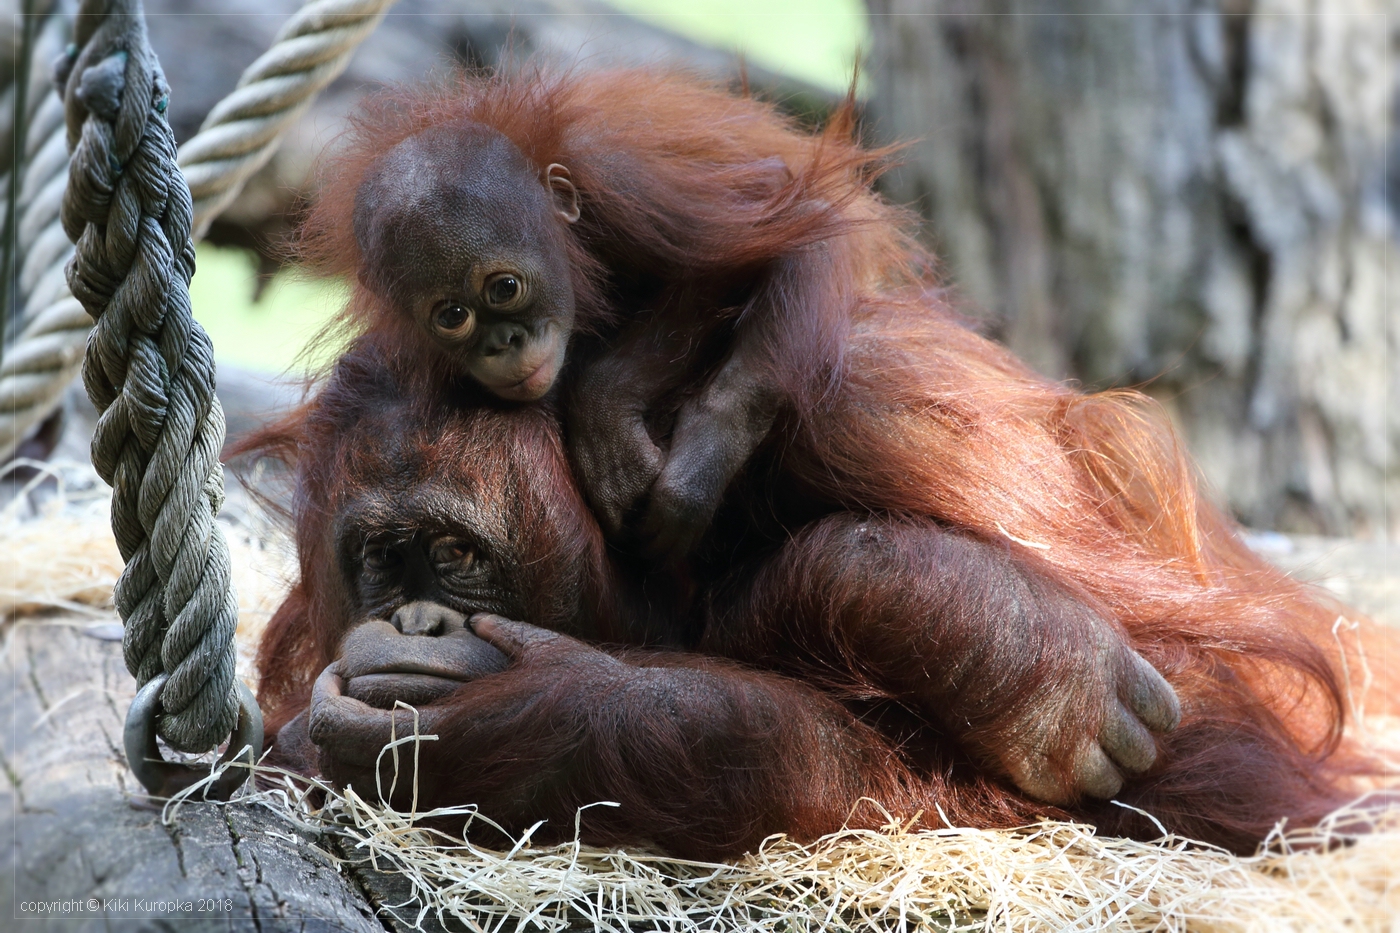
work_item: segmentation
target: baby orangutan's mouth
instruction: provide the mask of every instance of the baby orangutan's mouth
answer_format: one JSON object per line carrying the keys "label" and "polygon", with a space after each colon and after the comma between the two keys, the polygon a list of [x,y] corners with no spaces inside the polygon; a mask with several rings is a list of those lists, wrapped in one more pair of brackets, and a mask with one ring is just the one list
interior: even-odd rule
{"label": "baby orangutan's mouth", "polygon": [[520,381],[509,386],[494,390],[499,397],[513,401],[535,401],[544,395],[553,384],[557,370],[553,356],[547,358],[529,375]]}
{"label": "baby orangutan's mouth", "polygon": [[531,352],[517,354],[509,361],[501,356],[479,360],[471,374],[491,393],[504,400],[516,402],[533,402],[544,396],[553,385],[563,365],[567,340],[553,329],[546,331],[540,339],[540,346],[530,348]]}

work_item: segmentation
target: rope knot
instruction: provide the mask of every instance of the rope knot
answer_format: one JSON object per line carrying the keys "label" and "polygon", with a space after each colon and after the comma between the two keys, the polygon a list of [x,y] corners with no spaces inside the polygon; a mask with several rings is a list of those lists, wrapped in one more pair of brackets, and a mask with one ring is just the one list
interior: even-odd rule
{"label": "rope knot", "polygon": [[90,67],[83,72],[75,95],[91,114],[113,123],[119,114],[122,94],[125,87],[125,72],[128,55],[125,50],[118,50],[94,66]]}
{"label": "rope knot", "polygon": [[65,87],[69,76],[76,61],[79,49],[75,43],[68,43],[63,52],[55,58],[51,66],[51,79],[54,87],[60,90]]}
{"label": "rope knot", "polygon": [[[112,528],[127,565],[114,596],[127,630],[123,648],[128,667],[143,685],[162,672],[170,675],[161,691],[162,735],[179,748],[196,751],[222,740],[232,722],[232,633],[237,610],[228,583],[227,547],[213,517],[222,501],[222,413],[214,393],[214,364],[208,338],[190,316],[187,284],[195,266],[191,229],[207,225],[271,156],[284,129],[298,119],[314,96],[341,73],[357,46],[383,17],[392,0],[308,0],[179,154],[184,176],[175,167],[176,150],[167,119],[170,89],[147,39],[139,0],[83,0],[70,32],[67,16],[51,16],[40,60],[50,59],[56,95],[39,109],[44,140],[67,138],[69,182],[60,206],[38,199],[21,208],[21,223],[45,232],[60,227],[77,249],[54,251],[43,267],[66,267],[71,293],[44,284],[19,286],[22,301],[34,301],[22,337],[44,351],[8,353],[0,365],[0,456],[14,449],[23,435],[56,407],[90,330],[81,370],[87,392],[101,414],[94,437],[93,466],[113,487]],[[46,190],[50,176],[35,176],[35,190]]]}

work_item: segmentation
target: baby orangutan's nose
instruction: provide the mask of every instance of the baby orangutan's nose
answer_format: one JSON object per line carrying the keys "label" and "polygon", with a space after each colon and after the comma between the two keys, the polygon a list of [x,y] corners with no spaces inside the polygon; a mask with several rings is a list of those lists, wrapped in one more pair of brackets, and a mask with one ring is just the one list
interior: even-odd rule
{"label": "baby orangutan's nose", "polygon": [[466,620],[464,615],[438,603],[427,601],[417,601],[405,605],[396,610],[390,620],[395,629],[406,635],[441,636],[455,629],[464,629]]}
{"label": "baby orangutan's nose", "polygon": [[503,322],[489,329],[482,338],[481,347],[484,353],[491,356],[501,354],[507,351],[519,351],[530,342],[530,332],[522,325],[512,322]]}

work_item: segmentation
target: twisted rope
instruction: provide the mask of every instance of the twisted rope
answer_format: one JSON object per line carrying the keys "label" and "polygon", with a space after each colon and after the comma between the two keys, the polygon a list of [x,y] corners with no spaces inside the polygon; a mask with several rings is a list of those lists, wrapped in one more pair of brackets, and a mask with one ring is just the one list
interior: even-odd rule
{"label": "twisted rope", "polygon": [[211,109],[197,135],[181,148],[178,158],[194,198],[195,229],[201,237],[209,224],[235,197],[246,181],[270,159],[284,130],[304,113],[318,93],[344,71],[355,48],[377,27],[393,0],[310,0],[281,28],[271,48],[244,70],[236,89]]}
{"label": "twisted rope", "polygon": [[[270,159],[284,130],[304,113],[319,92],[345,69],[355,48],[380,22],[393,0],[309,0],[279,32],[271,48],[244,71],[237,88],[211,110],[200,131],[181,148],[178,159],[193,194],[193,236],[202,236],[209,224],[237,195],[247,180]],[[26,433],[57,409],[63,392],[79,370],[91,320],[67,291],[62,272],[71,248],[58,220],[57,207],[67,175],[61,105],[52,97],[54,111],[47,100],[32,125],[29,138],[39,152],[59,160],[34,159],[26,171],[23,192],[33,191],[29,208],[21,194],[20,253],[23,258],[20,290],[25,316],[20,338],[0,362],[0,461],[10,456]],[[49,121],[41,127],[38,120],[47,113]]]}
{"label": "twisted rope", "polygon": [[170,675],[161,695],[160,733],[177,749],[202,752],[224,740],[236,721],[233,638],[237,616],[226,542],[214,519],[224,499],[219,453],[224,439],[224,414],[214,393],[215,373],[212,344],[191,316],[187,285],[195,269],[190,194],[177,168],[174,135],[165,116],[169,90],[147,39],[139,0],[84,0],[76,22],[77,55],[64,86],[66,127],[71,159],[59,216],[76,249],[68,268],[68,287],[95,321],[83,367],[86,391],[100,413],[92,444],[93,467],[113,487],[112,528],[126,565],[115,587],[115,602],[125,624],[123,647],[126,664],[141,686],[163,672]]}
{"label": "twisted rope", "polygon": [[[59,208],[67,179],[68,158],[62,99],[50,92],[51,83],[47,75],[31,84],[31,97],[40,101],[30,119],[17,206],[18,308],[23,313],[18,339],[0,362],[0,461],[8,457],[25,434],[55,410],[66,387],[78,373],[92,320],[68,291],[64,270],[73,249],[60,223]],[[63,50],[71,30],[68,18],[57,14],[47,20],[35,44],[35,62],[50,62]]]}

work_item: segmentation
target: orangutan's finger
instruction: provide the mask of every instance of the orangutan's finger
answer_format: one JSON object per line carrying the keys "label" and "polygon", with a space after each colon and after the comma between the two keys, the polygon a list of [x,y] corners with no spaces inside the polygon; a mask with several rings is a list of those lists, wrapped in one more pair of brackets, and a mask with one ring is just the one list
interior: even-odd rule
{"label": "orangutan's finger", "polygon": [[556,642],[566,637],[555,632],[526,623],[510,620],[497,615],[482,613],[474,616],[469,620],[475,634],[502,652],[514,662],[530,651]]}
{"label": "orangutan's finger", "polygon": [[1076,794],[1101,799],[1110,799],[1120,791],[1123,785],[1123,777],[1105,752],[1097,742],[1087,742],[1081,749],[1073,767],[1073,778]]}
{"label": "orangutan's finger", "polygon": [[1181,707],[1176,692],[1156,668],[1136,652],[1128,651],[1125,689],[1120,689],[1120,695],[1132,713],[1154,732],[1165,733],[1174,730],[1181,720]]}
{"label": "orangutan's finger", "polygon": [[1131,773],[1140,773],[1151,767],[1157,756],[1156,743],[1150,731],[1130,712],[1120,702],[1114,702],[1099,732],[1098,741],[1100,746],[1119,767]]}

